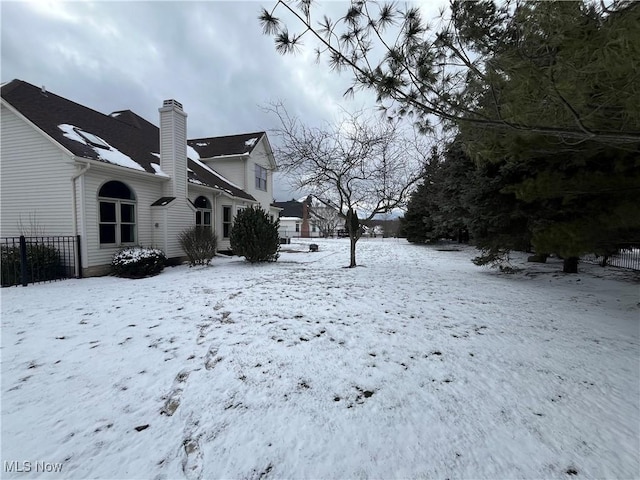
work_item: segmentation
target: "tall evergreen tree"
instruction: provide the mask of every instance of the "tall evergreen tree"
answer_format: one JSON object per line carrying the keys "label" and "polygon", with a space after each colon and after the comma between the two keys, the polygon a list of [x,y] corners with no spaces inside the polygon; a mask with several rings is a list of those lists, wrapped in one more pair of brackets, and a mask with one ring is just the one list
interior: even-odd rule
{"label": "tall evergreen tree", "polygon": [[434,148],[424,169],[421,182],[411,196],[403,222],[403,232],[409,241],[419,243],[437,240],[441,238],[456,238],[461,241],[466,239],[469,222],[469,210],[466,200],[468,184],[473,175],[475,167],[470,158],[462,150],[457,141],[444,146],[442,154]]}
{"label": "tall evergreen tree", "polygon": [[[492,73],[496,77],[490,87],[470,80],[467,85],[467,101],[472,101],[488,112],[498,112],[518,122],[528,122],[533,114],[541,119],[578,123],[585,132],[607,129],[640,129],[640,89],[631,86],[633,69],[630,62],[640,61],[640,32],[635,26],[640,19],[640,7],[630,6],[604,17],[592,7],[581,3],[541,2],[523,4],[517,9],[510,29],[512,47],[492,53],[496,63],[506,68]],[[501,193],[523,214],[529,239],[537,252],[556,253],[565,258],[565,271],[577,271],[577,257],[585,253],[610,253],[622,244],[640,240],[640,223],[638,195],[640,191],[640,143],[601,142],[590,139],[571,141],[541,132],[485,130],[466,123],[460,123],[461,137],[481,170],[496,171]],[[493,240],[495,244],[507,248],[520,236],[508,234]],[[603,55],[617,59],[614,65],[607,59]],[[619,55],[621,48],[627,54],[624,58]]]}

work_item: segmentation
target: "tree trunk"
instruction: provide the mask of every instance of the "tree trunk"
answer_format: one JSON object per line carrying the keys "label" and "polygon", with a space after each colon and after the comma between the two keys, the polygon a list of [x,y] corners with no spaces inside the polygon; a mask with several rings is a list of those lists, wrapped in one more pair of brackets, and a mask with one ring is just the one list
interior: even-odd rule
{"label": "tree trunk", "polygon": [[357,239],[355,235],[355,232],[350,232],[350,263],[349,268],[357,267],[356,262],[356,245]]}
{"label": "tree trunk", "polygon": [[346,225],[350,240],[350,263],[349,268],[353,268],[357,266],[356,263],[356,243],[359,238],[360,234],[360,223],[356,211],[351,208],[347,211]]}
{"label": "tree trunk", "polygon": [[563,259],[563,272],[566,273],[578,273],[578,266],[579,258],[577,257],[568,257]]}

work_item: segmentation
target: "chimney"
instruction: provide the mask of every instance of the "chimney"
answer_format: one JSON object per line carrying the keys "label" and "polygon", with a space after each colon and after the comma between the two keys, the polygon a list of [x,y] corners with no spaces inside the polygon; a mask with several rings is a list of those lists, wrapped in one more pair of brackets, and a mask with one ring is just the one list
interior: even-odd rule
{"label": "chimney", "polygon": [[163,106],[159,109],[160,117],[160,168],[170,177],[170,181],[165,184],[164,195],[180,198],[187,198],[187,145],[186,120],[187,114],[183,111],[182,104],[175,100],[171,99],[163,101]]}
{"label": "chimney", "polygon": [[309,217],[309,206],[307,200],[302,203],[302,216],[301,237],[304,238],[310,238]]}

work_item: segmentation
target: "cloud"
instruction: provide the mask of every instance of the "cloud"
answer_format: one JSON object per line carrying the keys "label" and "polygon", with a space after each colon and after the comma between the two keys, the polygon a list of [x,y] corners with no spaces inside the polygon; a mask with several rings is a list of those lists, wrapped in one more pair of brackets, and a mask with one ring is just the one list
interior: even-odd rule
{"label": "cloud", "polygon": [[[276,119],[260,109],[270,102],[280,100],[296,115],[308,123],[316,125],[339,118],[342,109],[357,110],[375,103],[370,91],[358,95],[353,99],[344,99],[343,94],[350,84],[350,75],[330,72],[325,63],[315,64],[311,43],[298,55],[281,56],[275,50],[272,38],[263,35],[258,19],[261,2],[151,2],[53,2],[40,0],[32,2],[1,2],[2,82],[17,78],[39,86],[44,85],[52,92],[104,113],[128,108],[157,124],[159,107],[164,99],[174,98],[183,104],[188,115],[188,130],[191,138],[269,130],[276,127]],[[336,17],[346,9],[347,2],[331,2],[322,6]],[[279,181],[278,195],[290,192],[285,181]],[[264,6],[273,5],[272,1],[264,1]]]}

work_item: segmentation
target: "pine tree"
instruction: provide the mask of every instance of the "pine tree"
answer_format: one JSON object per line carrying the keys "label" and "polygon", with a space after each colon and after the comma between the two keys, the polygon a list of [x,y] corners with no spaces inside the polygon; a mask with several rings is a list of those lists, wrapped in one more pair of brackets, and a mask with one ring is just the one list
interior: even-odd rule
{"label": "pine tree", "polygon": [[246,208],[238,212],[235,218],[230,234],[231,249],[235,255],[244,256],[247,261],[251,263],[272,261],[276,261],[278,257],[279,243],[278,227],[279,221],[272,221],[267,213],[259,206]]}

